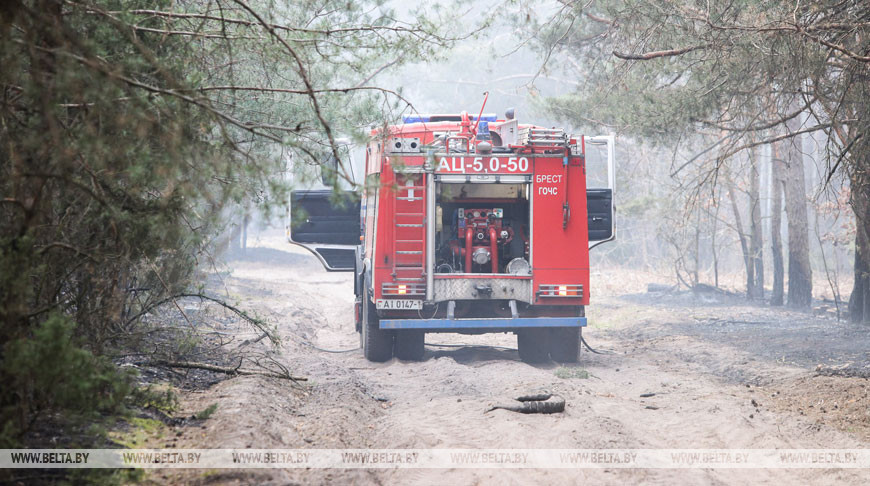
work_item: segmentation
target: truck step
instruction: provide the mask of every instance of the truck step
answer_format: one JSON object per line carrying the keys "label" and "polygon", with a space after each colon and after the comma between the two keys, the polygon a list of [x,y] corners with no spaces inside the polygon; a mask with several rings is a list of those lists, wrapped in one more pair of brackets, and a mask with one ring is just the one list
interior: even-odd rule
{"label": "truck step", "polygon": [[420,223],[409,224],[407,223],[397,223],[396,226],[399,227],[411,227],[418,228],[416,227],[422,228],[424,224]]}
{"label": "truck step", "polygon": [[396,251],[397,254],[407,254],[412,255],[421,254],[424,252],[420,251]]}
{"label": "truck step", "polygon": [[422,197],[396,197],[397,200],[404,201],[419,201],[423,199]]}

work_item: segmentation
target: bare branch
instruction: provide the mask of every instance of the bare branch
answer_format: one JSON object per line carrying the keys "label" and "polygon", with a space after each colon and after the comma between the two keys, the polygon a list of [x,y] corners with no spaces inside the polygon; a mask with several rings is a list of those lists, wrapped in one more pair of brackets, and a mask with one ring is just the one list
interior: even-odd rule
{"label": "bare branch", "polygon": [[353,89],[360,89],[369,82],[376,76],[382,72],[386,69],[398,63],[402,56],[394,58],[395,59],[384,64],[379,67],[373,72],[368,76],[355,85]]}
{"label": "bare branch", "polygon": [[621,53],[615,50],[612,52],[615,57],[626,60],[649,60],[657,58],[678,56],[697,50],[705,49],[709,47],[709,43],[702,45],[698,45],[684,48],[649,52],[642,54],[629,54]]}
{"label": "bare branch", "polygon": [[804,129],[784,134],[779,136],[767,138],[757,141],[745,144],[734,148],[721,156],[722,159],[727,158],[743,150],[757,146],[770,144],[797,136],[803,134],[810,133],[830,128],[832,126],[829,122]]}
{"label": "bare branch", "polygon": [[[293,58],[297,66],[298,73],[304,84],[313,109],[328,139],[335,160],[341,160],[331,126],[327,121],[323,114],[313,86],[301,58],[293,47],[283,38],[252,8],[248,4],[242,0],[235,0],[233,1],[247,11],[288,51]],[[352,180],[352,178],[346,171],[343,165],[339,164],[341,170],[345,179]]]}
{"label": "bare branch", "polygon": [[220,366],[204,363],[158,360],[150,363],[151,365],[165,366],[174,368],[199,369],[231,375],[263,376],[290,380],[296,382],[308,381],[308,378],[304,377],[294,376],[290,374],[276,373],[268,373],[242,369],[239,367],[233,368]]}

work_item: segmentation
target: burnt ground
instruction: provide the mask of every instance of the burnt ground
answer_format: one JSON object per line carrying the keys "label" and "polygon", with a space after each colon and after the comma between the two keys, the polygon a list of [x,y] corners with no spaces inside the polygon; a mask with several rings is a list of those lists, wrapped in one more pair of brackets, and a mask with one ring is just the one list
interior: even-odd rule
{"label": "burnt ground", "polygon": [[[295,373],[310,378],[305,384],[257,376],[233,377],[206,388],[183,391],[180,415],[188,416],[217,403],[216,413],[194,427],[178,426],[151,438],[152,446],[188,448],[572,448],[868,448],[870,425],[867,370],[869,330],[825,316],[750,305],[730,294],[644,293],[646,276],[611,268],[593,275],[593,304],[586,311],[591,325],[583,333],[589,344],[605,354],[582,353],[580,363],[565,368],[554,363],[532,366],[519,361],[514,335],[432,335],[423,362],[368,363],[361,355],[352,322],[352,283],[348,274],[326,273],[306,251],[287,246],[278,235],[267,235],[242,258],[229,262],[230,271],[217,290],[274,323],[284,345],[273,356]],[[146,481],[203,484],[393,484],[549,484],[570,482],[691,484],[800,483],[866,484],[868,471],[831,469],[707,470],[577,469],[487,469],[415,470],[295,469],[233,470],[149,471]],[[564,414],[524,415],[502,410],[484,413],[491,405],[542,388],[558,393],[568,401]],[[237,326],[240,343],[257,334]]]}
{"label": "burnt ground", "polygon": [[829,373],[832,368],[842,374],[870,377],[870,329],[866,325],[854,324],[845,319],[837,319],[835,313],[825,312],[821,316],[810,313],[748,304],[740,297],[707,292],[700,294],[685,291],[676,293],[649,293],[620,296],[604,305],[617,307],[622,303],[645,306],[667,312],[670,308],[681,312],[668,322],[637,323],[625,335],[636,339],[657,338],[667,334],[677,334],[729,346],[746,352],[754,358],[782,362],[805,368],[821,367],[820,372]]}

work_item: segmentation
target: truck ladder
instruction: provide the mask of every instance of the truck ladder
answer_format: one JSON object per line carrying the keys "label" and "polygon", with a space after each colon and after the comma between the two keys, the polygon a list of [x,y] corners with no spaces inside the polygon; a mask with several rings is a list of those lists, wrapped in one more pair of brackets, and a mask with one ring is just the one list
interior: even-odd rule
{"label": "truck ladder", "polygon": [[425,258],[425,188],[422,174],[409,174],[398,178],[398,188],[395,195],[394,215],[393,219],[394,229],[395,255],[393,262],[392,276],[396,282],[425,282],[424,264]]}

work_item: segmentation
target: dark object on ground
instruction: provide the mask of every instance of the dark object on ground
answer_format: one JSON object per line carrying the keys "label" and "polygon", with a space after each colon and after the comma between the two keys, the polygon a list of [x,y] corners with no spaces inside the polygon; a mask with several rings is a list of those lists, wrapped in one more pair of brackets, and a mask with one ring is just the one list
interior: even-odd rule
{"label": "dark object on ground", "polygon": [[857,366],[853,363],[849,363],[837,366],[828,366],[820,364],[816,366],[815,371],[817,376],[830,376],[851,377],[870,378],[870,365],[866,365],[862,368]]}
{"label": "dark object on ground", "polygon": [[564,412],[565,406],[565,400],[561,396],[546,393],[537,394],[522,396],[515,399],[521,403],[517,405],[509,404],[511,405],[497,404],[488,409],[485,413],[498,409],[500,409],[527,414],[531,414],[535,413],[546,414],[559,413]]}
{"label": "dark object on ground", "polygon": [[648,283],[647,288],[647,292],[651,293],[652,292],[669,292],[673,291],[678,287],[675,285],[670,285],[658,283]]}

